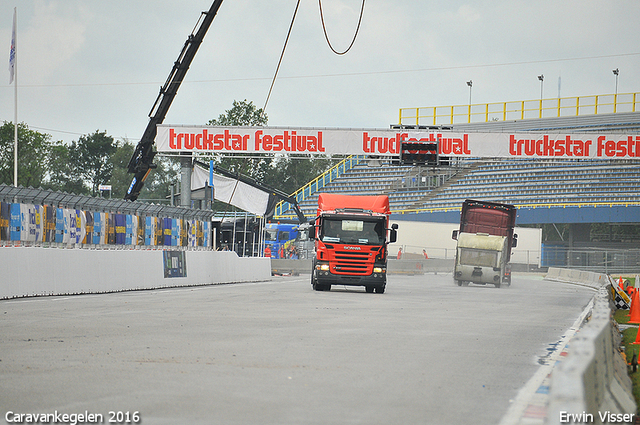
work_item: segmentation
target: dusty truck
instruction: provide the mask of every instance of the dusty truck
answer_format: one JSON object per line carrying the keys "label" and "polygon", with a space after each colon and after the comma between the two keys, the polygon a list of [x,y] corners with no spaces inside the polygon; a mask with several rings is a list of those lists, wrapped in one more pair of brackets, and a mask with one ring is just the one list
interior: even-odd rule
{"label": "dusty truck", "polygon": [[511,285],[511,268],[510,263],[511,249],[517,246],[517,236],[514,232],[517,210],[515,206],[491,202],[471,200],[465,200],[462,207],[460,225],[460,229],[453,232],[452,238],[457,240],[457,244],[453,275],[455,283],[459,286],[470,283],[483,284],[493,284],[498,288],[503,284]]}
{"label": "dusty truck", "polygon": [[387,195],[373,196],[357,196],[320,193],[318,200],[318,211],[311,230],[315,243],[315,252],[312,264],[311,284],[315,291],[329,291],[332,285],[363,286],[367,292],[384,293],[387,280],[387,244],[396,242],[398,225],[394,224],[389,229],[389,200]]}

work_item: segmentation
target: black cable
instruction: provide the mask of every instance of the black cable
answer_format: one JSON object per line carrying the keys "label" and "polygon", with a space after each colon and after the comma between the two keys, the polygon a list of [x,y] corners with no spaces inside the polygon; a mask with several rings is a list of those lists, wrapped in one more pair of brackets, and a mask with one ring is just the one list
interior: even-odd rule
{"label": "black cable", "polygon": [[300,3],[300,0],[298,0],[291,22],[288,32],[281,54],[275,73],[273,77],[272,81],[263,109],[263,114],[265,114],[267,105],[278,73],[288,42]]}
{"label": "black cable", "polygon": [[362,1],[362,4],[358,24],[353,38],[349,46],[345,51],[341,52],[336,51],[332,45],[328,37],[326,27],[324,22],[323,13],[321,2],[321,0],[318,0],[319,2],[320,15],[325,38],[329,46],[334,53],[338,55],[344,55],[350,50],[354,43],[358,34],[361,23],[362,18],[365,4],[365,0]]}

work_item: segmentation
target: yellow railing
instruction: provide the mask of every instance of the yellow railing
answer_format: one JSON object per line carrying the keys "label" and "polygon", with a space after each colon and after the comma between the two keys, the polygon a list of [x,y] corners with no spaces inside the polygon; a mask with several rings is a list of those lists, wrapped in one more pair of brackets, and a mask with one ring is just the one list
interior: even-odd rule
{"label": "yellow railing", "polygon": [[[339,176],[364,160],[364,156],[359,156],[353,155],[346,158],[289,196],[295,198],[298,203],[302,202],[339,177]],[[290,208],[290,204],[285,201],[281,201],[275,206],[274,219],[296,218],[293,213],[285,214]]]}
{"label": "yellow railing", "polygon": [[612,94],[558,98],[462,105],[409,108],[400,108],[399,113],[399,125],[446,125],[466,123],[530,119],[535,118],[564,117],[629,112],[635,112],[640,110],[640,93],[625,93],[621,94]]}

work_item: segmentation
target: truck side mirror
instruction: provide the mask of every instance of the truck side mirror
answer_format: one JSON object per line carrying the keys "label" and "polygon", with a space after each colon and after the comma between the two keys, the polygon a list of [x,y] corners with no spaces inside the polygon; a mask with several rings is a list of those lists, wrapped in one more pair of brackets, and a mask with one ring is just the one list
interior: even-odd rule
{"label": "truck side mirror", "polygon": [[397,240],[397,234],[398,224],[395,223],[391,225],[391,228],[389,236],[389,243],[395,243]]}
{"label": "truck side mirror", "polygon": [[315,240],[316,231],[315,224],[315,219],[313,219],[308,222],[309,226],[308,231],[307,229],[308,235],[308,239],[311,240]]}
{"label": "truck side mirror", "polygon": [[453,240],[457,240],[458,238],[458,230],[454,230],[452,233],[452,238]]}
{"label": "truck side mirror", "polygon": [[518,247],[517,246],[517,241],[518,235],[516,234],[513,235],[512,248]]}

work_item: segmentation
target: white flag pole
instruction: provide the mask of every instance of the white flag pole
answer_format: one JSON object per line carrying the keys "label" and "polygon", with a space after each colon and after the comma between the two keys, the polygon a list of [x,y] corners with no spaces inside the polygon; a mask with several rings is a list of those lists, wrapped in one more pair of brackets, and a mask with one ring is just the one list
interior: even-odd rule
{"label": "white flag pole", "polygon": [[17,7],[14,7],[13,27],[10,57],[10,78],[14,83],[14,186],[18,187],[18,127],[17,110],[18,97],[17,84],[17,27]]}

